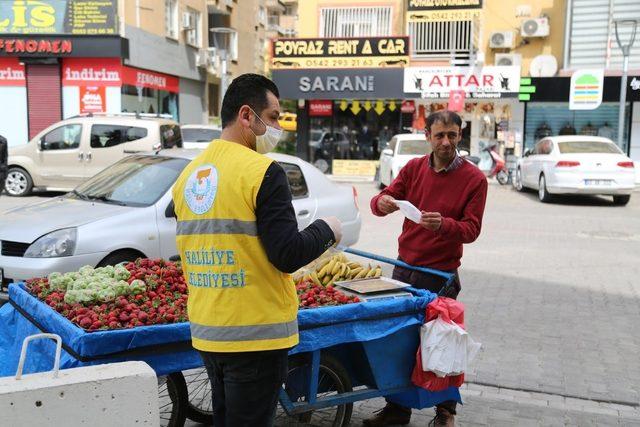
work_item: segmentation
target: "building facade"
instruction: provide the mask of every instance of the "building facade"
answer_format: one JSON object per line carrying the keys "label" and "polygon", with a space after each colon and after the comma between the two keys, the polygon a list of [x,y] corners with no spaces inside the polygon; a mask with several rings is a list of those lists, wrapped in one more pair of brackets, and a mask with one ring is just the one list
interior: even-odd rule
{"label": "building facade", "polygon": [[203,34],[206,24],[206,4],[204,0],[180,0],[127,2],[114,0],[98,2],[75,0],[46,3],[17,1],[0,2],[0,95],[4,101],[0,118],[0,134],[6,135],[10,145],[23,144],[43,129],[56,121],[82,113],[107,113],[134,112],[168,115],[181,122],[203,122],[206,118],[205,90],[206,73],[198,63],[198,58],[206,44]]}

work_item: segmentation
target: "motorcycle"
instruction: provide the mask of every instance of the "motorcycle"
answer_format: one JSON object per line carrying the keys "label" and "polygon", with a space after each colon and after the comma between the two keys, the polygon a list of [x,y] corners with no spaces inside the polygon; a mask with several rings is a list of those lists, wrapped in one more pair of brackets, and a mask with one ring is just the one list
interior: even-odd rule
{"label": "motorcycle", "polygon": [[494,176],[501,185],[506,185],[509,180],[509,174],[506,167],[506,162],[504,158],[497,152],[495,145],[483,149],[489,154],[492,161],[492,167],[488,175],[488,178],[493,178]]}

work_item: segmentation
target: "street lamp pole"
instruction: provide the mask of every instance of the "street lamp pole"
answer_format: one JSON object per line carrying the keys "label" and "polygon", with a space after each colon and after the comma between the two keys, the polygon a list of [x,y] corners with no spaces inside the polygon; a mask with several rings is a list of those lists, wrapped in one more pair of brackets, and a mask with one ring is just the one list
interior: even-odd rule
{"label": "street lamp pole", "polygon": [[[618,144],[621,149],[624,145],[623,137],[624,133],[626,99],[627,83],[628,67],[630,51],[633,45],[635,40],[638,22],[637,20],[622,19],[622,20],[614,20],[616,40],[619,47],[622,51],[623,57],[623,73],[621,81],[619,109],[618,134]],[[623,44],[620,38],[619,29],[623,25],[631,25],[631,33],[628,42]]]}
{"label": "street lamp pole", "polygon": [[236,31],[230,28],[224,27],[217,27],[209,29],[213,36],[213,41],[216,52],[220,57],[221,63],[220,83],[219,106],[220,112],[222,107],[222,102],[228,86],[228,61],[230,57],[230,52],[233,46]]}

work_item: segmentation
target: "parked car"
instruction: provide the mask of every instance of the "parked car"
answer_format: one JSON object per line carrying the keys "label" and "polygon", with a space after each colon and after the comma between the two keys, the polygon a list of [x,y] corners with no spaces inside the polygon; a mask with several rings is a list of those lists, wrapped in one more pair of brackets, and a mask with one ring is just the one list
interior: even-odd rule
{"label": "parked car", "polygon": [[585,194],[613,196],[613,202],[617,205],[625,205],[629,202],[634,186],[635,173],[633,161],[623,153],[616,144],[607,138],[584,136],[558,136],[544,138],[530,150],[526,150],[523,157],[518,160],[514,185],[520,191],[526,188],[537,190],[540,201],[549,202],[554,194]]}
{"label": "parked car", "polygon": [[182,139],[179,125],[173,120],[162,117],[130,113],[132,114],[93,114],[73,117],[54,124],[43,130],[30,141],[23,145],[9,147],[8,174],[5,183],[7,193],[12,196],[26,196],[35,188],[53,191],[68,191],[129,154],[139,152],[147,152],[164,148],[181,147]]}
{"label": "parked car", "polygon": [[4,186],[5,181],[7,174],[8,149],[8,144],[7,139],[0,135],[0,193],[2,193]]}
{"label": "parked car", "polygon": [[332,159],[345,159],[349,157],[350,146],[350,142],[347,136],[341,132],[331,132],[323,130],[311,130],[310,135],[309,146],[311,151],[313,165],[324,173],[329,170]]}
{"label": "parked car", "polygon": [[216,125],[203,125],[193,124],[191,125],[182,125],[181,128],[182,134],[183,148],[190,149],[204,149],[208,143],[215,139],[219,139],[222,132],[221,127]]}
{"label": "parked car", "polygon": [[283,130],[290,132],[295,132],[297,128],[297,114],[285,112],[281,114],[278,120],[280,125]]}
{"label": "parked car", "polygon": [[422,134],[398,134],[391,139],[388,146],[381,152],[378,171],[377,175],[378,177],[377,181],[381,189],[387,186],[398,176],[400,170],[412,159],[422,157],[431,153],[431,146]]}
{"label": "parked car", "polygon": [[[110,265],[140,257],[167,258],[177,254],[175,239],[176,223],[173,212],[171,187],[185,166],[198,154],[199,150],[164,150],[157,154],[139,154],[130,156],[105,169],[67,194],[38,203],[3,212],[0,224],[0,274],[4,286],[11,282],[46,275],[54,271],[65,272],[74,271],[85,265],[98,266]],[[343,245],[353,245],[358,241],[361,224],[355,189],[335,184],[310,164],[296,157],[279,154],[270,154],[286,171],[293,197],[293,204],[300,230],[318,218],[334,214],[343,222]]]}

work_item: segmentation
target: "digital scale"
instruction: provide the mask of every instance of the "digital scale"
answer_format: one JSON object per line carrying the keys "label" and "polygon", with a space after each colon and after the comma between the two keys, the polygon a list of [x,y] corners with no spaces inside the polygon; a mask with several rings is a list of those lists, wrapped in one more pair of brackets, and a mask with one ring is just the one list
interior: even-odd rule
{"label": "digital scale", "polygon": [[377,278],[368,278],[345,281],[337,282],[334,285],[340,288],[340,291],[350,296],[355,296],[364,301],[378,301],[388,299],[409,298],[414,295],[401,289],[411,286],[410,285],[396,280],[384,277]]}

